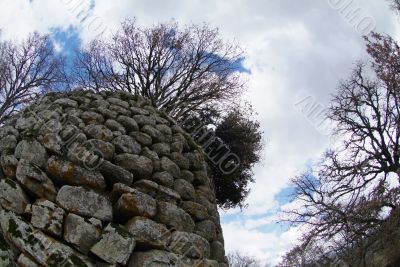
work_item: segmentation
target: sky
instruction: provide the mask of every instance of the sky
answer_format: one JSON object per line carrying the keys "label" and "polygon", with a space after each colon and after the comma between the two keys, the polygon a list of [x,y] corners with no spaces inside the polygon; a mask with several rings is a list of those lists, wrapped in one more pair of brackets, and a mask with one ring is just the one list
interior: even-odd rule
{"label": "sky", "polygon": [[249,90],[244,97],[252,103],[264,133],[263,163],[255,167],[255,183],[251,185],[251,192],[246,202],[248,206],[245,210],[235,209],[220,212],[227,251],[235,250],[257,257],[266,263],[277,264],[285,251],[295,244],[299,234],[298,228],[277,224],[281,211],[292,205],[290,195],[290,178],[310,167],[332,143],[329,137],[329,128],[320,117],[322,111],[326,107],[340,80],[346,79],[357,60],[368,60],[362,36],[373,30],[391,35],[399,40],[400,21],[389,8],[386,0],[263,0],[155,0],[151,1],[115,0],[0,0],[0,20],[1,38],[16,40],[23,38],[33,31],[51,35],[57,51],[70,58],[72,49],[84,45],[94,38],[108,36],[116,29],[121,21],[127,18],[136,18],[138,24],[146,26],[174,20],[182,24],[205,22],[220,29],[221,35],[228,40],[235,40],[246,52],[243,62]]}

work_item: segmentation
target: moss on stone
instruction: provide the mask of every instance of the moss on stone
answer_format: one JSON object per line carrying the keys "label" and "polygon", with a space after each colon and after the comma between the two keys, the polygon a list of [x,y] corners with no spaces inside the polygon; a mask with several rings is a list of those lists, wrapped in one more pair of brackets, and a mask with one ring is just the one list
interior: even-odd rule
{"label": "moss on stone", "polygon": [[73,255],[70,256],[70,260],[73,265],[71,266],[82,267],[86,267],[88,266],[82,259],[77,256],[73,254]]}
{"label": "moss on stone", "polygon": [[[48,258],[48,266],[51,267],[68,266],[68,265],[63,263],[67,260],[67,259],[64,258],[62,253],[59,251],[58,251],[54,253]],[[62,263],[64,264],[60,265]]]}
{"label": "moss on stone", "polygon": [[18,225],[14,219],[10,218],[9,223],[8,231],[12,236],[17,238],[21,238],[23,237],[22,234],[19,229]]}
{"label": "moss on stone", "polygon": [[13,189],[17,189],[17,183],[14,181],[8,178],[7,178],[3,180],[5,181],[4,182],[11,186]]}
{"label": "moss on stone", "polygon": [[123,91],[120,91],[119,93],[121,100],[127,101],[128,102],[133,99],[134,99],[134,95],[131,94],[131,93]]}
{"label": "moss on stone", "polygon": [[200,147],[198,145],[193,139],[193,138],[188,135],[185,136],[185,137],[191,151],[192,150],[199,150]]}
{"label": "moss on stone", "polygon": [[7,243],[2,233],[0,231],[0,251],[7,251],[11,248],[10,247]]}
{"label": "moss on stone", "polygon": [[72,91],[70,95],[74,96],[83,97],[87,97],[87,91],[79,89],[77,90]]}
{"label": "moss on stone", "polygon": [[115,230],[115,232],[124,238],[132,238],[132,235],[126,230],[119,225],[115,223],[110,223],[111,227]]}

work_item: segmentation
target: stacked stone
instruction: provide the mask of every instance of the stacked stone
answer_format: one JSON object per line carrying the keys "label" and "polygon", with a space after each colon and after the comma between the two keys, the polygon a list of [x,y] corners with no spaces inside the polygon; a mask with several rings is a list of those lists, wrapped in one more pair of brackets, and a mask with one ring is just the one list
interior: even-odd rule
{"label": "stacked stone", "polygon": [[0,266],[114,266],[197,266],[228,267],[224,252],[224,243],[216,203],[203,153],[190,137],[165,113],[153,108],[148,100],[123,92],[103,92],[99,93],[78,90],[68,93],[50,93],[23,110],[0,127]]}

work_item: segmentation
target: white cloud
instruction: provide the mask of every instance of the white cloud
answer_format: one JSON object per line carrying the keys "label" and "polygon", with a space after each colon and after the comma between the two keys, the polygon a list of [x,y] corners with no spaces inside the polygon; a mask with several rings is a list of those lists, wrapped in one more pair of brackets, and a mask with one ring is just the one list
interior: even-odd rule
{"label": "white cloud", "polygon": [[296,227],[291,228],[283,233],[277,232],[265,232],[255,229],[247,228],[245,224],[238,222],[232,222],[222,225],[225,238],[226,249],[227,253],[238,251],[243,254],[246,254],[259,259],[265,264],[278,264],[280,261],[284,251],[286,251],[298,243],[295,241],[300,237],[301,233],[300,229]]}
{"label": "white cloud", "polygon": [[56,52],[59,53],[63,50],[63,44],[57,41],[53,41],[53,45]]}
{"label": "white cloud", "polygon": [[62,29],[66,29],[69,25],[77,23],[72,14],[68,12],[62,3],[62,0],[55,0],[51,1],[45,0],[35,0],[31,2],[24,0],[2,0],[0,3],[0,27],[2,30],[3,38],[10,39],[21,38],[27,36],[30,32],[35,31],[42,33],[49,33],[52,27],[59,27]]}

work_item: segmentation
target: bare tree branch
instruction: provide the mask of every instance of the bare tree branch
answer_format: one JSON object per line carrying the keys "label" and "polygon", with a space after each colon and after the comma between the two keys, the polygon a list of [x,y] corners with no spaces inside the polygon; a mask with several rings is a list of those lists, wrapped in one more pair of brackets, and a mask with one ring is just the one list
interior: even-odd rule
{"label": "bare tree branch", "polygon": [[54,49],[47,36],[41,36],[36,33],[30,35],[30,36],[20,44],[15,44],[9,41],[0,43],[0,124],[12,115],[25,104],[36,98],[43,90],[47,90],[54,84],[65,81],[65,77],[63,69],[63,60],[55,55]]}
{"label": "bare tree branch", "polygon": [[110,41],[95,40],[89,46],[78,58],[76,63],[77,71],[75,79],[80,86],[97,91],[104,90],[123,90],[149,98],[155,107],[162,108],[176,118],[180,117],[209,105],[222,107],[231,104],[244,89],[244,83],[238,73],[235,65],[242,56],[242,52],[237,45],[225,42],[221,39],[217,29],[211,29],[206,25],[192,25],[182,29],[175,23],[157,25],[150,28],[139,28],[134,21],[127,21],[123,23],[121,28]]}
{"label": "bare tree branch", "polygon": [[240,253],[236,251],[237,252],[232,252],[227,255],[229,266],[234,267],[261,267],[261,265],[259,261],[253,257],[246,255],[240,254]]}
{"label": "bare tree branch", "polygon": [[[389,176],[400,179],[399,144],[400,125],[399,108],[400,92],[399,88],[400,76],[400,48],[392,38],[374,33],[370,37],[366,37],[368,53],[372,56],[372,68],[368,69],[365,64],[358,63],[349,79],[341,83],[332,100],[332,104],[326,116],[336,125],[335,133],[342,141],[338,147],[326,153],[321,161],[316,167],[313,173],[306,173],[292,179],[296,190],[295,197],[303,206],[288,211],[286,220],[297,225],[307,225],[310,229],[303,239],[303,245],[312,242],[318,242],[335,254],[345,258],[350,253],[359,253],[359,259],[365,259],[365,255],[378,240],[377,235],[397,212],[399,206],[400,189],[388,180]],[[360,266],[366,262],[359,262]]]}

